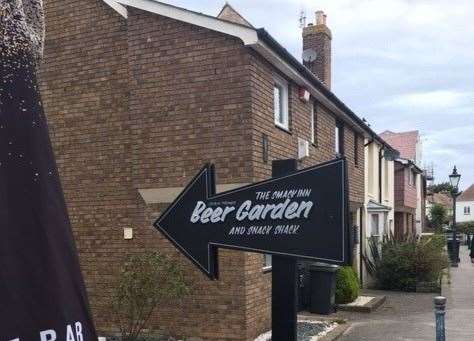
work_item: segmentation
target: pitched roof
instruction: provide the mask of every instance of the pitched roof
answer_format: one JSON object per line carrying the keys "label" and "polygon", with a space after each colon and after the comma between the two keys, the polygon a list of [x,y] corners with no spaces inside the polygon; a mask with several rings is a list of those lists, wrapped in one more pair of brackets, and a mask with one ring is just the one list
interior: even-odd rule
{"label": "pitched roof", "polygon": [[400,157],[408,160],[417,161],[416,159],[417,149],[416,151],[417,144],[419,140],[419,131],[414,131],[402,132],[398,133],[390,131],[385,131],[379,135],[388,143],[400,152]]}
{"label": "pitched roof", "polygon": [[459,196],[458,201],[474,201],[474,184],[468,188]]}
{"label": "pitched roof", "polygon": [[219,19],[228,21],[247,26],[253,28],[253,26],[238,12],[228,3],[226,1],[226,4],[225,4],[220,12],[217,17]]}

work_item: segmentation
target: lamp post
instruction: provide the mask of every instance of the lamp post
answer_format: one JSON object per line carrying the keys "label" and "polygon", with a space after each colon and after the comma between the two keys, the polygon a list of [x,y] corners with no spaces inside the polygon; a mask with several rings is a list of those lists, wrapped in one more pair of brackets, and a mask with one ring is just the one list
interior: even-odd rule
{"label": "lamp post", "polygon": [[452,239],[451,258],[451,267],[458,267],[459,257],[459,249],[457,245],[456,211],[456,199],[458,195],[459,197],[458,187],[461,176],[462,175],[458,174],[456,166],[454,166],[453,171],[449,178],[452,189],[451,188],[451,193],[453,201],[453,224],[452,231],[453,235]]}

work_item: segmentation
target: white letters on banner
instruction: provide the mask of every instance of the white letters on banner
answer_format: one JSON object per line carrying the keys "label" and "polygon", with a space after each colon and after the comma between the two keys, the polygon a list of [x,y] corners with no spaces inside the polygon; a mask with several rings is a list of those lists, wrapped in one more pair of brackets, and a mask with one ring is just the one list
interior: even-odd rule
{"label": "white letters on banner", "polygon": [[[64,341],[84,341],[83,334],[82,330],[83,330],[81,322],[76,322],[73,324],[68,324],[65,329],[66,331],[66,337]],[[57,338],[57,332],[51,328],[47,330],[41,331],[39,333],[39,341],[59,341]],[[10,341],[21,341],[21,338],[11,339]]]}

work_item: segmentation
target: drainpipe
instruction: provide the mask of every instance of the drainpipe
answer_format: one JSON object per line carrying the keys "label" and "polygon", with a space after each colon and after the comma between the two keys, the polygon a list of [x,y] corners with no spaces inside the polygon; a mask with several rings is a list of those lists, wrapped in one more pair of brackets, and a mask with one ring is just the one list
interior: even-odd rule
{"label": "drainpipe", "polygon": [[364,283],[363,272],[363,264],[362,253],[364,252],[365,255],[365,245],[363,237],[363,230],[366,226],[363,226],[363,214],[364,210],[362,208],[358,211],[360,211],[359,222],[359,266],[360,280],[360,284],[362,288]]}
{"label": "drainpipe", "polygon": [[383,199],[382,190],[382,160],[384,156],[383,155],[384,148],[382,146],[379,150],[379,173],[378,171],[379,179],[379,203],[382,204],[382,197]]}

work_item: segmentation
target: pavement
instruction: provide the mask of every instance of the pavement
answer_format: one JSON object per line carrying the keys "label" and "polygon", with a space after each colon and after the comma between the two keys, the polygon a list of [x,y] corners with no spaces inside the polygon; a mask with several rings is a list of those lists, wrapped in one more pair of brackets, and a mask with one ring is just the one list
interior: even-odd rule
{"label": "pavement", "polygon": [[[385,295],[387,299],[383,305],[372,313],[338,312],[330,317],[348,319],[349,327],[342,336],[341,340],[381,341],[410,340],[435,340],[435,328],[434,305],[433,300],[436,294],[395,292],[374,290],[364,290],[363,293],[369,295]],[[474,341],[474,264],[471,264],[468,255],[467,247],[463,246],[460,252],[461,262],[459,268],[451,268],[451,281],[443,285],[442,294],[447,297],[446,327],[446,341]]]}
{"label": "pavement", "polygon": [[460,257],[461,261],[458,268],[451,268],[450,275],[450,284],[446,283],[442,289],[442,295],[447,298],[446,327],[446,341],[474,341],[474,264],[470,262],[469,251],[466,246],[462,246],[460,250]]}

